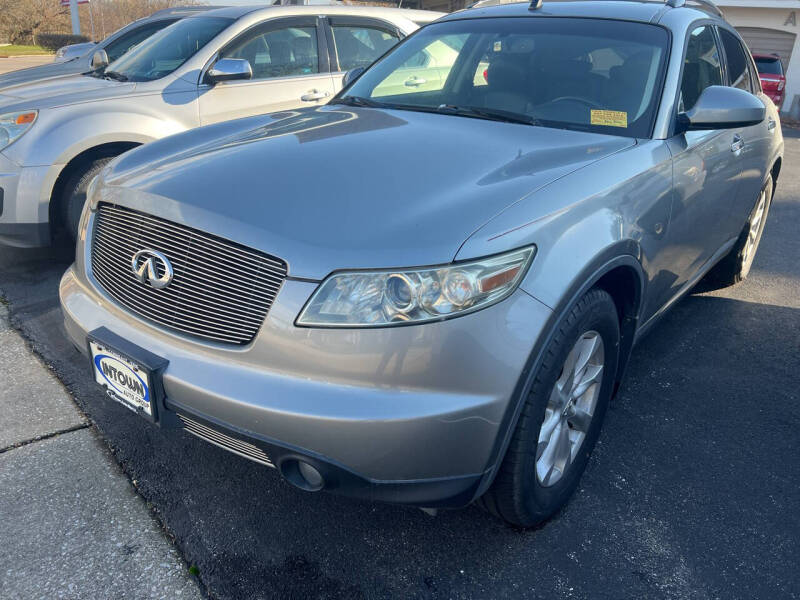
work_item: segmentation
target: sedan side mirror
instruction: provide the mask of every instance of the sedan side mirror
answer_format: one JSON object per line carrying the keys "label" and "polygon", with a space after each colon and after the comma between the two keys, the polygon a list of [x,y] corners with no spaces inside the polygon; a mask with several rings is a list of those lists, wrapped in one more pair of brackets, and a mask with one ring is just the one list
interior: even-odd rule
{"label": "sedan side mirror", "polygon": [[104,68],[109,65],[109,58],[106,51],[103,49],[97,49],[92,55],[90,65],[93,70],[96,70]]}
{"label": "sedan side mirror", "polygon": [[253,75],[252,68],[248,60],[244,59],[225,58],[221,58],[214,63],[207,73],[206,77],[207,81],[213,85],[224,81],[247,80],[251,79]]}
{"label": "sedan side mirror", "polygon": [[365,67],[357,67],[346,72],[343,78],[343,87],[347,87],[365,71]]}
{"label": "sedan side mirror", "polygon": [[764,120],[766,116],[766,108],[762,101],[755,96],[741,89],[723,86],[710,86],[703,91],[693,108],[688,111],[678,115],[678,123],[680,131],[727,129],[756,125]]}

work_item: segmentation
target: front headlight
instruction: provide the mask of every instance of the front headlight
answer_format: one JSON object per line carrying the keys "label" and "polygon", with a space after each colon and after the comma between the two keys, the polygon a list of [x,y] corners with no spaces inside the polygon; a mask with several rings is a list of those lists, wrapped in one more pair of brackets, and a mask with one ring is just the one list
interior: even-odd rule
{"label": "front headlight", "polygon": [[343,272],[330,275],[314,293],[297,319],[298,326],[349,327],[373,327],[409,324],[443,319],[468,313],[500,301],[512,293],[523,277],[535,253],[534,246],[479,260],[434,267],[367,272],[363,271]]}
{"label": "front headlight", "polygon": [[33,125],[37,117],[39,111],[25,111],[13,113],[0,114],[0,150],[2,150],[20,137]]}

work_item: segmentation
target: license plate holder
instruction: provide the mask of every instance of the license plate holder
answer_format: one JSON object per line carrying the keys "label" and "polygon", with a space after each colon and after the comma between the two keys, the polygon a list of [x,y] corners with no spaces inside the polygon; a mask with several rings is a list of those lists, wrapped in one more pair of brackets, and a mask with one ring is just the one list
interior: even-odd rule
{"label": "license plate holder", "polygon": [[158,423],[163,409],[164,399],[162,375],[168,361],[126,340],[104,328],[99,328],[89,333],[87,337],[88,352],[93,380],[106,390],[109,397],[152,423]]}

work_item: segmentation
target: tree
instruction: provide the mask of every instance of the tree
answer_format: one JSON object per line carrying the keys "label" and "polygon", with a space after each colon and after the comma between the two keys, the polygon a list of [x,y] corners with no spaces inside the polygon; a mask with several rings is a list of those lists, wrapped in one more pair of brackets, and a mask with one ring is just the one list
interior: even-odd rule
{"label": "tree", "polygon": [[70,30],[68,9],[64,9],[57,0],[0,0],[0,36],[15,44],[33,44],[34,35],[42,31],[63,32],[67,34]]}

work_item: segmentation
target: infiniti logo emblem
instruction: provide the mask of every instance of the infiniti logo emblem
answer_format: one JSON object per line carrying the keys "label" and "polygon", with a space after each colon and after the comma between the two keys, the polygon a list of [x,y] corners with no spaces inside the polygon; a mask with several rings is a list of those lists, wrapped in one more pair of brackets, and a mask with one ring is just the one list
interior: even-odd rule
{"label": "infiniti logo emblem", "polygon": [[162,289],[168,286],[172,281],[174,274],[173,268],[167,257],[161,253],[151,249],[142,249],[132,257],[131,268],[137,280],[142,283],[149,283],[152,288],[158,289]]}

